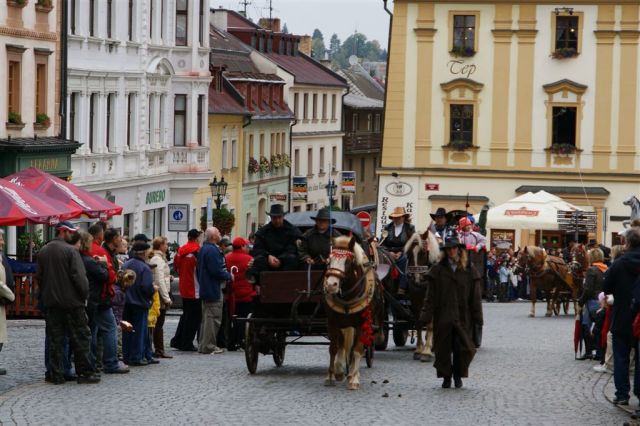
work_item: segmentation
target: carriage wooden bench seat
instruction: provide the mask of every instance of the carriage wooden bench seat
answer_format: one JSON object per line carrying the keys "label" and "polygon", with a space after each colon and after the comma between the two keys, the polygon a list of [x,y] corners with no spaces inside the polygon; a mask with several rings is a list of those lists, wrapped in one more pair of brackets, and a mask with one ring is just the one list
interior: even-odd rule
{"label": "carriage wooden bench seat", "polygon": [[[310,275],[305,271],[274,271],[272,272],[263,272],[260,276],[260,295],[259,299],[261,303],[272,304],[290,304],[299,301],[301,294],[308,302],[321,303],[322,289],[323,271],[311,271]],[[311,291],[311,295],[306,294],[309,289]]]}

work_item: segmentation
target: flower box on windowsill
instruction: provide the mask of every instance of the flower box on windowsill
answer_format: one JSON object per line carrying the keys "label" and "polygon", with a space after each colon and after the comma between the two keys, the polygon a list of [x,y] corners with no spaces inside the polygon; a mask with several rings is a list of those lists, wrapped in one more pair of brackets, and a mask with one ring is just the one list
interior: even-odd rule
{"label": "flower box on windowsill", "polygon": [[6,125],[6,129],[9,130],[21,130],[25,127],[25,123],[13,123],[7,122]]}
{"label": "flower box on windowsill", "polygon": [[50,128],[51,125],[50,120],[49,122],[39,123],[33,123],[33,129],[37,131],[42,131],[47,129]]}
{"label": "flower box on windowsill", "polygon": [[28,5],[28,0],[7,0],[7,5],[11,7],[22,8],[23,8]]}
{"label": "flower box on windowsill", "polygon": [[477,147],[474,147],[472,143],[465,141],[453,141],[448,144],[441,147],[444,149],[447,149],[461,152],[464,151],[473,149],[477,149]]}
{"label": "flower box on windowsill", "polygon": [[559,48],[554,51],[550,56],[554,59],[567,59],[577,57],[579,54],[575,48]]}
{"label": "flower box on windowsill", "polygon": [[468,57],[473,57],[476,53],[475,49],[471,48],[457,47],[453,47],[453,49],[449,52],[452,56],[459,57],[467,58]]}
{"label": "flower box on windowsill", "polygon": [[552,144],[551,146],[545,149],[545,150],[557,155],[568,155],[577,153],[582,152],[582,150],[577,148],[575,145],[569,144]]}

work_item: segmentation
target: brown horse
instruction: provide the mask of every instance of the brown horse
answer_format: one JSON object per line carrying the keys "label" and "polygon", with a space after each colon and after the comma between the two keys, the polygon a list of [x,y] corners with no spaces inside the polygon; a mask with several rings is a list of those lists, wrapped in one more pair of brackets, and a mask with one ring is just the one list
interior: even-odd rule
{"label": "brown horse", "polygon": [[[426,276],[429,270],[430,266],[438,262],[440,254],[439,244],[435,235],[427,230],[422,234],[414,233],[405,245],[403,251],[408,261],[407,273],[409,280],[409,296],[417,339],[416,348],[414,352],[414,359],[426,362],[432,361],[433,357],[432,347],[433,343],[433,331],[432,326],[426,326],[419,321],[420,316],[426,292]],[[423,339],[423,331],[426,333]]]}
{"label": "brown horse", "polygon": [[541,288],[545,293],[547,304],[546,316],[551,316],[553,308],[555,315],[559,314],[558,298],[561,291],[567,288],[571,293],[574,304],[574,310],[576,309],[577,291],[577,287],[574,283],[570,269],[561,258],[553,256],[548,256],[544,249],[533,246],[528,246],[521,249],[517,255],[517,261],[516,266],[518,270],[522,270],[529,274],[530,282],[531,310],[528,317],[535,317],[536,289]]}
{"label": "brown horse", "polygon": [[324,281],[324,299],[327,315],[328,332],[330,343],[330,361],[328,375],[325,381],[325,386],[335,386],[336,381],[343,381],[345,374],[345,368],[348,361],[348,390],[356,390],[360,388],[359,365],[365,349],[365,341],[369,345],[373,344],[372,316],[374,309],[374,297],[377,282],[374,269],[369,263],[365,253],[354,237],[339,237],[334,240],[334,245],[329,257],[329,262]]}

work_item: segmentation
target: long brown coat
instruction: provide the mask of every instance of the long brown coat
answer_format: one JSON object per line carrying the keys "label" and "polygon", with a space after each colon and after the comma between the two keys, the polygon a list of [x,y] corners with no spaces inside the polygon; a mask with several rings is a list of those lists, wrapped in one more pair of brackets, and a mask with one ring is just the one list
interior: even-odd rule
{"label": "long brown coat", "polygon": [[468,377],[468,368],[475,354],[476,349],[472,339],[473,324],[482,325],[483,321],[481,301],[480,286],[481,277],[472,264],[463,271],[459,266],[454,273],[446,258],[438,264],[432,267],[427,277],[428,287],[423,306],[421,317],[426,323],[433,322],[434,337],[433,342],[435,357],[434,367],[437,371],[438,377],[449,377],[453,374],[452,361],[452,355],[454,344],[454,335],[458,337],[459,347],[459,368],[457,372],[462,377]]}

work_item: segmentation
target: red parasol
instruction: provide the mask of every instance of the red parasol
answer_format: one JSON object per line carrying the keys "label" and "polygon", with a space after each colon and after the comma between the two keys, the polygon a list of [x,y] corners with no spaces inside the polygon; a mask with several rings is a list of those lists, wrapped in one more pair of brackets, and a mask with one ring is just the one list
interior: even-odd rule
{"label": "red parasol", "polygon": [[30,222],[54,225],[60,221],[79,217],[82,213],[81,209],[74,207],[67,207],[62,203],[45,196],[33,193],[25,188],[3,179],[0,179],[0,226],[22,226]]}
{"label": "red parasol", "polygon": [[112,216],[121,214],[123,208],[99,196],[42,171],[36,168],[29,168],[4,178],[38,194],[45,195],[65,204],[66,206],[75,208],[79,207],[85,215],[91,218],[99,218],[104,221]]}

